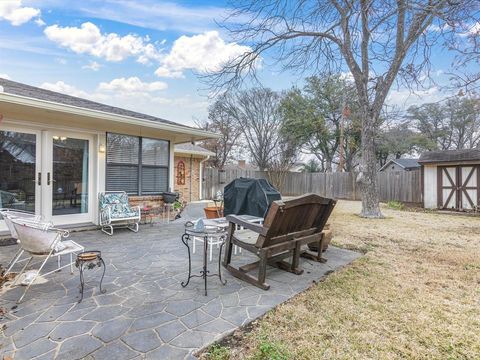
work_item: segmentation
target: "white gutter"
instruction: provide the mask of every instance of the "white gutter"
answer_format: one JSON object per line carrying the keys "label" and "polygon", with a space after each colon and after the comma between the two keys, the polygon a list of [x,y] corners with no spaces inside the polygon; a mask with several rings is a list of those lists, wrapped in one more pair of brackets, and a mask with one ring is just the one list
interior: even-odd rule
{"label": "white gutter", "polygon": [[215,154],[212,152],[200,151],[192,150],[174,149],[175,154],[195,155],[206,156],[210,157],[211,156]]}
{"label": "white gutter", "polygon": [[210,156],[209,154],[206,158],[200,161],[199,178],[199,200],[202,200],[203,198],[203,163],[209,160]]}
{"label": "white gutter", "polygon": [[161,130],[176,132],[191,135],[200,138],[218,138],[222,136],[208,131],[173,124],[171,124],[145,119],[140,119],[130,116],[115,114],[98,110],[93,110],[71,105],[62,104],[54,102],[17,95],[1,92],[0,93],[0,102],[4,102],[18,105],[27,106],[53,111],[68,113],[83,116],[139,126],[144,126]]}

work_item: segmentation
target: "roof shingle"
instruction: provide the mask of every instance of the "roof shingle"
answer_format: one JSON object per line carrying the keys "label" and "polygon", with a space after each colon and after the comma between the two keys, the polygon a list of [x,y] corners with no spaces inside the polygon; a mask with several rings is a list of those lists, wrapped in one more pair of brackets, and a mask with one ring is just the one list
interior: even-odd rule
{"label": "roof shingle", "polygon": [[0,78],[0,86],[3,87],[3,92],[15,95],[62,104],[93,110],[95,110],[118,115],[131,117],[143,120],[153,121],[190,128],[191,127],[157,117],[133,111],[96,102],[77,97],[72,96],[16,82],[2,78]]}
{"label": "roof shingle", "polygon": [[419,160],[419,163],[451,162],[472,161],[480,161],[480,149],[466,149],[462,150],[451,150],[431,151],[422,153]]}

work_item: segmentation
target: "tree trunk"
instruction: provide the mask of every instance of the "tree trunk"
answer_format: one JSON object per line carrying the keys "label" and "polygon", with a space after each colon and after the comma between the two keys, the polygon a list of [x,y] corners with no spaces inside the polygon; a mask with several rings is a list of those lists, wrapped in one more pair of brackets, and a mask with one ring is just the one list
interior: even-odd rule
{"label": "tree trunk", "polygon": [[364,116],[362,129],[361,150],[362,157],[360,167],[360,171],[358,175],[357,180],[360,186],[362,197],[362,206],[361,217],[370,218],[383,218],[379,205],[377,178],[376,158],[374,141],[375,135],[375,117],[370,115]]}

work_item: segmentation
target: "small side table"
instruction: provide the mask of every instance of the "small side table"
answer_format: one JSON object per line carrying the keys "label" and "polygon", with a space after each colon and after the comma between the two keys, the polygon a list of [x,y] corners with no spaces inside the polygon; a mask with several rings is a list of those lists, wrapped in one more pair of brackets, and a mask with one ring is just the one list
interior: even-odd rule
{"label": "small side table", "polygon": [[[201,277],[204,281],[205,296],[207,296],[207,277],[219,276],[218,277],[222,285],[226,285],[226,280],[223,280],[221,276],[221,256],[223,247],[225,243],[224,241],[221,242],[219,251],[218,268],[218,273],[210,274],[208,267],[208,259],[207,261],[208,254],[209,238],[218,237],[225,240],[226,235],[224,227],[207,225],[204,229],[198,231],[194,229],[194,224],[190,222],[185,225],[185,232],[182,236],[182,242],[187,247],[188,253],[188,277],[186,281],[181,283],[181,287],[186,287],[189,283],[191,278],[196,277]],[[203,238],[203,267],[199,274],[192,275],[191,254],[188,242],[195,237],[199,237]]]}
{"label": "small side table", "polygon": [[80,274],[80,283],[81,287],[80,289],[81,297],[78,303],[79,303],[83,300],[84,284],[85,284],[83,271],[85,267],[90,270],[96,267],[103,267],[103,271],[102,276],[100,280],[100,291],[103,295],[107,290],[102,289],[102,284],[106,269],[105,263],[101,255],[101,251],[93,250],[91,251],[87,251],[79,253],[76,258],[75,267],[79,268]]}

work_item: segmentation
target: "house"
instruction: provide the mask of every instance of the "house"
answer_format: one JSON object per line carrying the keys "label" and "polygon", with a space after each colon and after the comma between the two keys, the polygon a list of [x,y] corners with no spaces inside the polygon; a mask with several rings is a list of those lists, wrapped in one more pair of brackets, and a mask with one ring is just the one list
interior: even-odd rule
{"label": "house", "polygon": [[195,201],[201,199],[203,179],[203,172],[204,164],[210,157],[216,154],[197,145],[189,143],[179,144],[174,146],[174,168],[175,176],[174,191],[178,191],[181,195],[181,198],[187,201]]}
{"label": "house", "polygon": [[424,207],[429,208],[460,210],[476,210],[480,204],[480,150],[476,149],[469,149],[467,150],[455,150],[433,151],[423,153],[420,157],[419,162],[421,166],[422,188]]}
{"label": "house", "polygon": [[382,168],[378,171],[385,171],[383,172],[392,171],[413,171],[420,170],[421,167],[419,163],[418,164],[418,159],[390,159],[385,165],[381,167]]}
{"label": "house", "polygon": [[259,171],[259,170],[258,166],[251,164],[246,162],[246,160],[241,159],[239,160],[238,160],[236,164],[232,163],[229,163],[224,166],[224,170],[240,170]]}
{"label": "house", "polygon": [[[138,204],[148,201],[161,201],[161,192],[177,189],[174,150],[176,144],[189,143],[218,136],[212,133],[156,117],[46,90],[0,78],[0,207],[8,207],[35,212],[57,225],[98,224],[98,192],[123,190],[129,194],[131,202]],[[193,159],[209,155],[195,153],[196,148],[184,149],[180,146],[178,156]],[[7,229],[0,220],[0,232]],[[190,159],[183,162],[187,172]]]}
{"label": "house", "polygon": [[295,162],[290,169],[290,172],[303,172],[305,169],[305,162],[297,161],[299,162]]}

